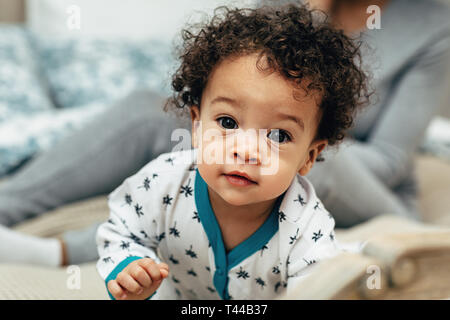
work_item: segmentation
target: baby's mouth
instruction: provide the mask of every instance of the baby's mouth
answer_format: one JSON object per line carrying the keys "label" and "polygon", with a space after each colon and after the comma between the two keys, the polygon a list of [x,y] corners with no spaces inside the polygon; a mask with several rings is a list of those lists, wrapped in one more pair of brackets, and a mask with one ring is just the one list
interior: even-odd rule
{"label": "baby's mouth", "polygon": [[238,172],[231,172],[229,173],[224,175],[230,183],[234,184],[235,185],[243,186],[257,184],[257,182],[253,181],[247,174]]}

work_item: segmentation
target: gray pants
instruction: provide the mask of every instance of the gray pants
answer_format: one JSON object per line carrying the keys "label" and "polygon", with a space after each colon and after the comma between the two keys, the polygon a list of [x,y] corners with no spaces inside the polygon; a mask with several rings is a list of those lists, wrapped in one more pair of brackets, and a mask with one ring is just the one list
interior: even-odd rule
{"label": "gray pants", "polygon": [[[154,92],[143,91],[132,94],[109,109],[82,130],[75,133],[47,152],[40,154],[0,187],[0,224],[10,226],[65,204],[95,196],[109,193],[131,175],[160,154],[171,151],[176,143],[171,141],[171,134],[174,129],[180,127],[190,129],[190,119],[179,120],[162,111],[163,97]],[[327,156],[327,160],[314,166],[308,177],[313,184],[319,197],[335,218],[337,227],[348,227],[383,213],[395,213],[401,215],[408,215],[414,211],[414,197],[402,197],[400,192],[389,189],[376,179],[356,158],[343,152],[334,157]],[[63,237],[67,246],[69,264],[76,264],[96,260],[98,257],[95,239],[97,224],[85,229],[66,232]]]}

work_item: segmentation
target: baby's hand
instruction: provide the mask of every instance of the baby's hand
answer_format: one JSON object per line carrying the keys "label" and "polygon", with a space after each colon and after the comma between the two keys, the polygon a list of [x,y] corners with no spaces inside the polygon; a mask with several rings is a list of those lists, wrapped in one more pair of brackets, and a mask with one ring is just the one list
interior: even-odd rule
{"label": "baby's hand", "polygon": [[144,258],[132,262],[118,274],[115,280],[110,280],[107,284],[108,290],[116,300],[142,300],[147,298],[153,294],[159,287],[163,279],[167,277],[169,272],[169,268],[167,264],[163,263],[157,264],[150,258]]}

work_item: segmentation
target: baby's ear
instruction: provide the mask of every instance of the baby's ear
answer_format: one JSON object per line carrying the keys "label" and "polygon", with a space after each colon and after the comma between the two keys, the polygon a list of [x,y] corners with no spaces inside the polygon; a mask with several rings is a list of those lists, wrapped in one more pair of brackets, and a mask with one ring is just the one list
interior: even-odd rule
{"label": "baby's ear", "polygon": [[309,148],[307,158],[305,162],[298,172],[301,176],[306,176],[313,166],[314,163],[319,155],[325,148],[328,144],[328,140],[324,139],[325,140],[319,140],[312,142]]}
{"label": "baby's ear", "polygon": [[197,132],[200,126],[200,111],[198,107],[199,106],[191,106],[190,108],[190,112],[192,124],[192,144],[193,148],[198,148],[198,136]]}

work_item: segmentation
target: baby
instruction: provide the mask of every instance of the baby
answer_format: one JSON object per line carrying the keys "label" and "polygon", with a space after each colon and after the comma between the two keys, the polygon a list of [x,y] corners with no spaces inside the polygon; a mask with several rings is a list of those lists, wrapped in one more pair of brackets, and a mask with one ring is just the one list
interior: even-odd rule
{"label": "baby", "polygon": [[100,257],[97,268],[112,299],[273,299],[295,288],[319,262],[340,252],[334,234],[334,220],[316,196],[312,184],[304,177],[327,145],[334,145],[341,141],[352,122],[354,112],[361,106],[366,86],[366,77],[357,64],[359,53],[357,45],[340,32],[331,28],[326,21],[303,6],[292,5],[278,8],[238,9],[219,8],[211,21],[195,30],[184,31],[180,57],[181,64],[173,78],[174,97],[168,100],[166,107],[189,108],[192,121],[192,149],[163,154],[149,163],[109,195],[110,218],[98,228],[97,241]]}

